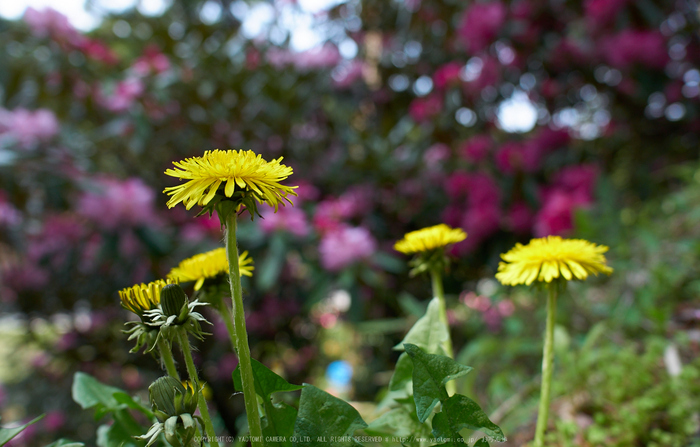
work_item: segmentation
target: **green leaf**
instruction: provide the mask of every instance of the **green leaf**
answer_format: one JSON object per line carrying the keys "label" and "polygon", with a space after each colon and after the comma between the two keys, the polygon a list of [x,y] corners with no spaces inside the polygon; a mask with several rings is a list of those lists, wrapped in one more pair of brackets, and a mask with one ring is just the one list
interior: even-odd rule
{"label": "green leaf", "polygon": [[481,439],[477,440],[473,447],[489,447],[489,443],[483,438],[479,438]]}
{"label": "green leaf", "polygon": [[[269,369],[265,365],[252,358],[252,367],[255,385],[256,393],[265,399],[269,399],[272,393],[278,392],[299,390],[304,387],[300,385],[289,384],[286,380]],[[240,365],[232,372],[232,377],[235,389],[240,392],[242,391],[242,386],[240,372]]]}
{"label": "green leaf", "polygon": [[397,391],[403,389],[407,383],[411,380],[413,371],[413,363],[408,354],[404,352],[402,353],[397,361],[394,372],[389,383],[389,389],[392,391]]}
{"label": "green leaf", "polygon": [[80,442],[76,442],[65,439],[60,439],[50,444],[45,446],[46,447],[84,447],[85,445],[84,443]]}
{"label": "green leaf", "polygon": [[393,348],[400,351],[404,345],[408,343],[416,345],[430,353],[445,353],[444,345],[449,338],[448,328],[440,319],[440,302],[437,298],[433,298],[430,302],[424,316],[419,319],[409,331],[402,342]]}
{"label": "green leaf", "polygon": [[2,446],[19,434],[25,429],[29,426],[37,422],[42,419],[45,415],[42,415],[25,424],[15,428],[4,428],[0,427],[0,446]]}
{"label": "green leaf", "polygon": [[263,435],[267,438],[280,437],[286,440],[279,443],[280,447],[291,447],[291,436],[293,435],[296,418],[298,413],[296,408],[283,402],[275,403],[268,401],[265,405],[265,410],[266,416],[263,420],[268,423],[263,428]]}
{"label": "green leaf", "polygon": [[271,287],[275,285],[286,260],[286,245],[284,239],[284,234],[277,232],[272,236],[266,256],[256,269],[255,275],[256,285],[259,290],[263,292],[268,291]]}
{"label": "green leaf", "polygon": [[400,437],[408,437],[421,431],[421,424],[405,407],[397,407],[383,414],[378,418],[369,424],[365,431],[369,433],[385,434]]}
{"label": "green leaf", "polygon": [[[300,406],[294,430],[295,439],[293,443],[294,447],[337,446],[343,446],[360,445],[352,436],[356,430],[368,427],[357,410],[348,403],[325,392],[312,385],[306,384],[301,393]],[[340,441],[332,442],[332,437],[340,437],[349,439]]]}
{"label": "green leaf", "polygon": [[487,415],[476,402],[465,396],[457,394],[442,402],[442,412],[436,415],[433,419],[433,435],[437,437],[448,437],[453,433],[459,433],[459,431],[466,428],[481,431],[498,442],[504,442],[506,439],[502,431],[497,425],[490,421]]}
{"label": "green leaf", "polygon": [[106,410],[113,410],[119,408],[119,403],[114,397],[114,393],[123,393],[125,392],[115,387],[103,384],[93,377],[87,374],[80,372],[75,372],[72,388],[72,399],[84,409],[96,407],[98,412]]}
{"label": "green leaf", "polygon": [[446,356],[426,353],[416,345],[405,343],[405,349],[413,362],[413,390],[418,419],[424,423],[438,402],[447,400],[449,396],[444,385],[449,381],[467,374],[473,369],[458,363]]}
{"label": "green leaf", "polygon": [[116,401],[127,406],[127,407],[138,411],[150,418],[154,417],[152,411],[148,408],[141,404],[140,400],[136,400],[124,392],[117,392],[112,395]]}

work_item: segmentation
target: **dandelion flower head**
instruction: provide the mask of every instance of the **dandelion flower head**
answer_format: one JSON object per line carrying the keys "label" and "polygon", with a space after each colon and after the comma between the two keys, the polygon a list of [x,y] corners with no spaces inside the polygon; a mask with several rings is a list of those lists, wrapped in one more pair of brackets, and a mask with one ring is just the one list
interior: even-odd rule
{"label": "dandelion flower head", "polygon": [[[176,267],[171,270],[167,277],[180,282],[196,281],[194,290],[199,290],[206,279],[214,277],[221,274],[228,273],[229,267],[225,248],[222,247],[205,253],[198,254],[190,258],[184,260]],[[254,269],[252,258],[248,257],[248,252],[245,251],[239,255],[239,269],[241,276],[251,276]]]}
{"label": "dandelion flower head", "polygon": [[205,206],[215,197],[220,186],[224,185],[223,192],[226,197],[231,198],[235,192],[251,192],[259,203],[266,203],[278,210],[279,204],[285,205],[283,199],[291,203],[288,195],[298,195],[294,192],[295,186],[284,186],[279,183],[293,173],[292,168],[280,163],[282,157],[268,162],[252,151],[234,150],[205,151],[204,156],[187,158],[173,163],[176,168],[166,170],[164,174],[189,181],[179,185],[165,188],[164,193],[171,196],[166,205],[170,208],[182,202],[189,211],[194,205]]}
{"label": "dandelion flower head", "polygon": [[550,283],[553,280],[561,277],[567,280],[575,279],[584,280],[591,274],[603,273],[608,274],[612,273],[613,269],[607,265],[604,253],[608,250],[607,246],[599,245],[580,239],[564,239],[558,236],[546,236],[548,237],[531,240],[527,245],[518,244],[512,249],[500,257],[506,262],[500,262],[496,277],[503,285],[514,285],[523,284],[530,285],[535,281]]}
{"label": "dandelion flower head", "polygon": [[417,253],[429,251],[447,246],[465,240],[467,235],[463,230],[452,228],[444,223],[438,225],[407,233],[402,240],[395,243],[394,249],[405,254]]}
{"label": "dandelion flower head", "polygon": [[123,307],[141,317],[143,316],[144,312],[157,308],[160,302],[161,291],[163,287],[172,281],[157,280],[146,284],[139,284],[119,291],[120,300]]}

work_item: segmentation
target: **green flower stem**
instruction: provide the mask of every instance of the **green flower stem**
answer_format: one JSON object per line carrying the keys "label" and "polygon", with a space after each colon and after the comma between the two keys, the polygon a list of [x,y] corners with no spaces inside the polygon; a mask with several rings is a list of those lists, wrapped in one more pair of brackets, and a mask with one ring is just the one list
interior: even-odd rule
{"label": "green flower stem", "polygon": [[237,216],[235,212],[229,212],[226,218],[226,246],[229,265],[229,272],[233,309],[233,330],[236,335],[231,337],[239,359],[242,385],[252,447],[262,447],[262,431],[257,398],[254,385],[254,378],[246,328],[238,259],[239,258],[236,239],[237,221]]}
{"label": "green flower stem", "polygon": [[205,429],[210,447],[218,447],[218,443],[209,412],[206,401],[203,394],[199,388],[200,383],[196,367],[193,360],[187,333],[184,328],[178,328],[177,333],[178,339],[186,365],[189,376],[193,386],[198,394],[198,406],[202,418],[204,422]]}
{"label": "green flower stem", "polygon": [[446,304],[441,271],[437,268],[430,269],[431,277],[433,295],[438,298],[440,305],[440,320],[446,326],[448,333],[448,337],[444,345],[446,351],[446,355],[453,358],[453,349],[451,339],[449,335],[449,324],[446,311]]}
{"label": "green flower stem", "polygon": [[554,328],[556,316],[557,283],[550,283],[548,287],[549,291],[547,306],[547,315],[542,367],[542,375],[541,390],[537,423],[534,444],[535,447],[543,447],[544,443],[544,435],[546,430],[548,419],[553,363],[554,353],[553,349],[554,339]]}
{"label": "green flower stem", "polygon": [[172,353],[170,347],[168,343],[165,339],[159,338],[157,343],[161,358],[166,368],[168,375],[180,381],[180,378],[173,359]]}

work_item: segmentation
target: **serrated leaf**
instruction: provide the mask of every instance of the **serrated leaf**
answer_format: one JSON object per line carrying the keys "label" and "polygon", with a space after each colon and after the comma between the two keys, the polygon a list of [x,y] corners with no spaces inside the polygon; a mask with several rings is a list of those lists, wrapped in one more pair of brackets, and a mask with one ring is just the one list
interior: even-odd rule
{"label": "serrated leaf", "polygon": [[458,363],[446,356],[425,353],[422,349],[415,345],[406,342],[405,349],[413,362],[413,393],[416,405],[418,419],[424,423],[438,402],[447,400],[449,396],[444,385],[449,381],[467,374],[473,369]]}
{"label": "serrated leaf", "polygon": [[84,443],[80,442],[76,442],[65,439],[60,439],[50,444],[45,446],[46,447],[84,447],[85,445]]}
{"label": "serrated leaf", "polygon": [[121,389],[103,384],[93,377],[87,374],[80,372],[76,372],[74,378],[71,391],[73,400],[77,403],[84,409],[98,406],[98,411],[103,410],[113,410],[118,408],[120,404],[114,397],[114,393],[125,393]]}
{"label": "serrated leaf", "polygon": [[413,369],[413,363],[408,354],[404,352],[400,356],[397,361],[394,371],[389,384],[389,389],[392,391],[397,391],[403,389],[407,383],[411,381]]}
{"label": "serrated leaf", "polygon": [[4,428],[0,427],[0,446],[4,445],[19,434],[29,426],[37,422],[42,419],[45,415],[42,415],[18,427],[12,428]]}
{"label": "serrated leaf", "polygon": [[481,431],[496,441],[501,442],[505,441],[506,439],[501,429],[497,425],[490,421],[487,415],[476,402],[465,396],[457,394],[442,402],[442,412],[436,415],[433,419],[433,435],[437,437],[448,437],[454,432],[459,433],[459,431],[466,428]]}
{"label": "serrated leaf", "polygon": [[421,429],[420,422],[410,413],[404,407],[397,407],[383,414],[378,418],[369,424],[365,431],[371,433],[385,434],[400,437],[406,437],[418,433]]}
{"label": "serrated leaf", "polygon": [[[265,399],[270,399],[271,394],[276,392],[291,391],[302,389],[303,385],[295,385],[288,382],[283,378],[272,371],[263,364],[255,359],[251,359],[256,393]],[[235,389],[240,392],[242,391],[242,386],[240,372],[240,365],[232,372],[232,377]]]}
{"label": "serrated leaf", "polygon": [[440,320],[440,302],[437,298],[433,298],[430,302],[424,316],[417,321],[404,338],[403,341],[394,347],[395,350],[402,350],[405,343],[415,344],[427,352],[444,354],[446,352],[444,346],[449,338],[448,327]]}
{"label": "serrated leaf", "polygon": [[[295,440],[293,443],[293,447],[338,446],[361,445],[351,437],[356,430],[366,428],[366,424],[356,409],[346,402],[329,394],[309,384],[305,384],[301,394],[300,405],[294,431]],[[330,442],[331,437],[350,438],[348,442]]]}

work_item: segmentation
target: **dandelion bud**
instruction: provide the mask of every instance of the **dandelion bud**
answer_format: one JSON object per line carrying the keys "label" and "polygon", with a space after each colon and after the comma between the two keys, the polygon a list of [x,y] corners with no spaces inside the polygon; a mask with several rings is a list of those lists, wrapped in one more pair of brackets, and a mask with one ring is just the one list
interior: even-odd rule
{"label": "dandelion bud", "polygon": [[169,316],[179,316],[183,307],[187,301],[187,296],[182,288],[179,284],[169,284],[164,287],[161,292],[161,304],[164,315]]}

